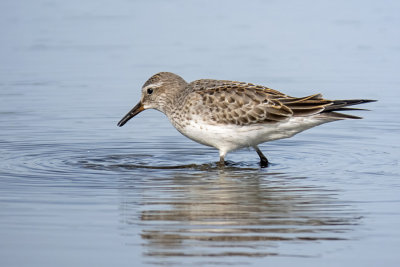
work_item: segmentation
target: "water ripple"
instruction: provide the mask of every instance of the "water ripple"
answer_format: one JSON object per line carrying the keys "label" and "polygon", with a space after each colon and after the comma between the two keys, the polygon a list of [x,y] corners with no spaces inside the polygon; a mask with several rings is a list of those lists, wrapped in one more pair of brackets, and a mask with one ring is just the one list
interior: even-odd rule
{"label": "water ripple", "polygon": [[[352,205],[338,200],[336,189],[310,185],[307,175],[309,169],[328,164],[332,155],[343,149],[337,146],[328,146],[321,142],[289,143],[282,146],[268,146],[274,162],[270,168],[260,169],[256,153],[244,150],[233,153],[225,168],[219,168],[213,160],[216,156],[215,150],[207,148],[194,151],[190,144],[164,144],[156,148],[149,143],[133,144],[120,143],[110,144],[30,144],[24,143],[2,144],[8,157],[3,157],[3,171],[14,179],[13,183],[28,185],[61,187],[64,191],[72,187],[78,190],[95,188],[98,195],[100,190],[112,188],[120,199],[121,234],[128,237],[140,227],[140,242],[135,238],[130,239],[134,247],[139,243],[146,247],[145,255],[153,260],[155,264],[174,263],[176,258],[223,257],[262,257],[283,255],[300,257],[313,257],[319,254],[318,244],[322,242],[342,242],[353,238],[351,233],[363,218]],[[362,161],[362,157],[349,156],[341,158],[344,162],[351,160],[356,163]],[[291,247],[307,243],[308,247],[293,254]],[[286,170],[292,164],[296,164],[298,172]],[[330,164],[328,170],[340,167],[343,163]],[[300,163],[296,157],[300,157],[304,160]]]}

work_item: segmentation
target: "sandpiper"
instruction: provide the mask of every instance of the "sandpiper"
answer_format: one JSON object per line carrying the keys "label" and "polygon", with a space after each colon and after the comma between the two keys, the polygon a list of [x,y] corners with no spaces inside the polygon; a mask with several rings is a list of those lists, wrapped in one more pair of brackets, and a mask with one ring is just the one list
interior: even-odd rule
{"label": "sandpiper", "polygon": [[260,158],[260,167],[267,167],[269,163],[265,156],[258,147],[259,144],[269,141],[290,137],[305,130],[324,123],[345,119],[361,119],[361,117],[336,112],[347,110],[361,110],[356,108],[347,108],[349,106],[376,101],[364,99],[340,100],[331,100],[323,99],[321,94],[316,94],[304,97],[292,97],[267,87],[250,83],[225,80],[201,79],[188,83],[178,75],[168,72],[159,72],[146,81],[142,88],[142,94],[139,103],[119,121],[118,126],[122,126],[139,113],[146,109],[155,109],[165,114],[176,129],[185,136],[199,143],[219,149],[219,166],[225,166],[225,157],[228,152],[243,148],[250,147],[254,148]]}

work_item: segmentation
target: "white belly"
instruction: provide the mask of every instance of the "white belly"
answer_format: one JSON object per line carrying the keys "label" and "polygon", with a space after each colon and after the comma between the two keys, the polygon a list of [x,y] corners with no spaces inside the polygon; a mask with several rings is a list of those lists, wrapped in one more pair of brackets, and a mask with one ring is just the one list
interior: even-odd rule
{"label": "white belly", "polygon": [[222,151],[228,152],[234,150],[247,147],[252,147],[265,142],[290,137],[302,131],[323,123],[328,121],[315,117],[293,117],[286,121],[277,123],[256,124],[243,126],[231,125],[214,125],[208,124],[201,120],[193,121],[182,127],[177,126],[173,121],[172,123],[177,129],[180,132],[187,137],[197,142],[205,145],[214,147]]}

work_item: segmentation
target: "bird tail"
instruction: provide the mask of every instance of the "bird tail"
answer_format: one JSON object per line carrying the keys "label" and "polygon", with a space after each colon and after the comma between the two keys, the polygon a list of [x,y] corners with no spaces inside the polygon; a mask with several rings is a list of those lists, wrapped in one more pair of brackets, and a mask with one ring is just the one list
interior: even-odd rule
{"label": "bird tail", "polygon": [[348,114],[340,113],[337,111],[343,111],[366,110],[368,109],[352,108],[347,107],[350,106],[362,104],[371,102],[375,102],[378,100],[362,99],[352,99],[350,100],[333,100],[331,105],[326,106],[321,114],[327,115],[330,117],[338,119],[362,119],[362,117],[352,115]]}

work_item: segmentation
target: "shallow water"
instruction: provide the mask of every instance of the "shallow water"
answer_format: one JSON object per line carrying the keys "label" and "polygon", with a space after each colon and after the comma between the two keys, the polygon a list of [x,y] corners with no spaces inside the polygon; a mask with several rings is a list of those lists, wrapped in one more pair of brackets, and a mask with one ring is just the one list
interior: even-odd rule
{"label": "shallow water", "polygon": [[[212,266],[237,265],[266,266],[309,265],[397,266],[400,261],[398,250],[400,246],[400,173],[399,166],[400,100],[398,71],[400,66],[399,5],[393,1],[375,2],[355,1],[300,1],[256,1],[249,3],[230,1],[202,2],[122,1],[83,3],[75,1],[3,1],[0,5],[1,50],[0,87],[0,266],[111,266],[191,265]],[[272,164],[269,168],[259,169],[257,154],[251,150],[242,150],[228,154],[228,166],[223,169],[217,168],[218,152],[193,142],[178,134],[160,112],[145,111],[120,129],[115,124],[138,101],[140,87],[149,76],[159,71],[174,71],[189,81],[200,78],[234,79],[267,85],[297,97],[320,92],[329,98],[372,98],[380,101],[363,106],[373,111],[357,112],[365,119],[331,123],[313,129],[289,139],[260,145]]]}

